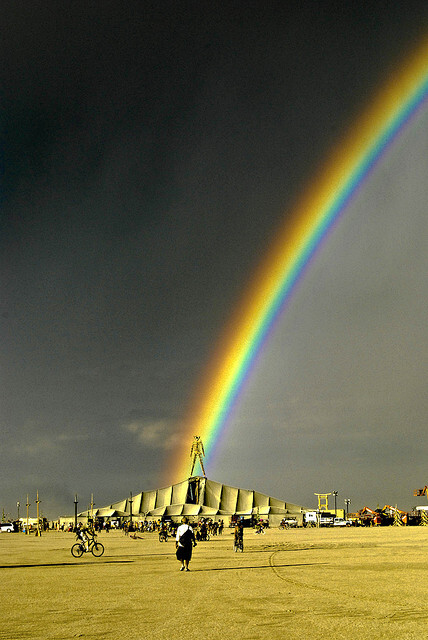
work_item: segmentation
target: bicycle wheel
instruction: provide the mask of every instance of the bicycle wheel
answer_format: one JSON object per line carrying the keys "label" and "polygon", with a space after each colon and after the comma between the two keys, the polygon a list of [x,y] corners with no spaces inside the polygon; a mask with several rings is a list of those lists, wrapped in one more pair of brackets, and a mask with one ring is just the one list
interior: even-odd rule
{"label": "bicycle wheel", "polygon": [[71,553],[75,558],[79,558],[83,555],[84,551],[80,543],[76,543],[72,546],[71,551]]}
{"label": "bicycle wheel", "polygon": [[95,542],[92,546],[91,550],[93,555],[97,557],[99,557],[103,555],[104,551],[104,547],[101,543],[97,542]]}

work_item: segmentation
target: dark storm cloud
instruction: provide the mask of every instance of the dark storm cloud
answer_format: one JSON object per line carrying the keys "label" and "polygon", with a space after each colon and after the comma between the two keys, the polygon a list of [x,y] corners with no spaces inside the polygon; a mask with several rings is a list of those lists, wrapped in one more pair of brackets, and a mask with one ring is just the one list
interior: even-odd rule
{"label": "dark storm cloud", "polygon": [[174,439],[179,434],[185,409],[214,342],[288,206],[293,201],[331,145],[406,49],[426,28],[426,3],[294,3],[189,3],[57,2],[3,3],[1,52],[2,138],[3,174],[1,200],[2,293],[0,303],[2,330],[2,382],[1,423],[6,468],[15,478],[2,499],[12,502],[36,484],[61,475],[66,493],[96,491],[107,503],[112,493],[154,487]]}

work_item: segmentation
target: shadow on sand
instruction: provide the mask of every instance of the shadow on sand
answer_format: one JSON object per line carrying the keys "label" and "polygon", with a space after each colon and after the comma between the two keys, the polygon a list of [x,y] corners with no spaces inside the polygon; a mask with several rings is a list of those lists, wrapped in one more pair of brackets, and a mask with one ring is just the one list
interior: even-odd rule
{"label": "shadow on sand", "polygon": [[218,571],[239,570],[258,569],[287,568],[291,568],[303,566],[319,566],[324,565],[329,563],[300,563],[298,564],[275,564],[273,568],[270,564],[266,565],[246,566],[214,567],[216,568],[202,568],[194,569],[193,572],[206,571]]}
{"label": "shadow on sand", "polygon": [[[29,568],[50,567],[73,566],[78,566],[91,565],[98,561],[95,559],[91,561],[78,561],[80,560],[66,562],[56,563],[13,564],[9,565],[0,565],[0,569],[10,569]],[[131,563],[135,561],[131,560],[115,560],[98,560],[102,564],[114,564]]]}

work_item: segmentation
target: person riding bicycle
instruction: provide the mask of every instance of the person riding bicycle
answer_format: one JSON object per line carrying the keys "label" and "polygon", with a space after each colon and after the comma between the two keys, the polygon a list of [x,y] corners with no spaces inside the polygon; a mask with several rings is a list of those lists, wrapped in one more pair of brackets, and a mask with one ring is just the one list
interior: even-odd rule
{"label": "person riding bicycle", "polygon": [[264,534],[264,524],[262,520],[260,520],[256,525],[256,529],[255,533],[260,534]]}
{"label": "person riding bicycle", "polygon": [[94,539],[95,533],[93,529],[89,526],[85,526],[79,524],[76,530],[76,535],[78,539],[82,541],[85,546],[85,550],[89,552],[89,543],[91,538]]}
{"label": "person riding bicycle", "polygon": [[162,522],[161,527],[159,533],[159,540],[162,541],[167,541],[168,537],[168,528],[166,522]]}

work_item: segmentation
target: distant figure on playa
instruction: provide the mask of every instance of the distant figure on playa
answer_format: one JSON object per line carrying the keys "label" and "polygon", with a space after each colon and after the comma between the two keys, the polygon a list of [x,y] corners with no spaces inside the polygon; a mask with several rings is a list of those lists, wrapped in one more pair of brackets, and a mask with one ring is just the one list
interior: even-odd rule
{"label": "distant figure on playa", "polygon": [[243,552],[243,525],[242,521],[237,521],[236,524],[234,532],[234,550],[235,552],[239,551]]}
{"label": "distant figure on playa", "polygon": [[192,459],[192,465],[190,475],[192,477],[196,461],[198,458],[203,474],[205,478],[206,476],[203,463],[203,457],[205,454],[203,444],[200,436],[194,436],[194,440],[191,447],[191,451],[190,456]]}
{"label": "distant figure on playa", "polygon": [[188,523],[188,518],[184,516],[182,519],[182,524],[177,528],[176,539],[176,554],[177,560],[181,561],[182,565],[179,571],[189,571],[189,566],[188,566],[192,556],[192,550],[195,545],[196,547],[196,542],[193,530]]}

